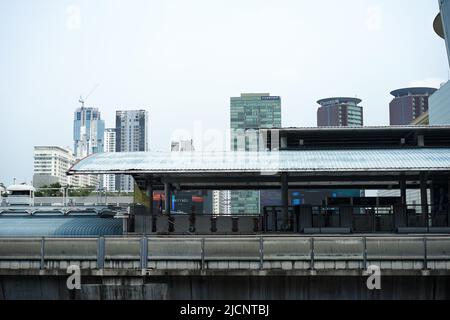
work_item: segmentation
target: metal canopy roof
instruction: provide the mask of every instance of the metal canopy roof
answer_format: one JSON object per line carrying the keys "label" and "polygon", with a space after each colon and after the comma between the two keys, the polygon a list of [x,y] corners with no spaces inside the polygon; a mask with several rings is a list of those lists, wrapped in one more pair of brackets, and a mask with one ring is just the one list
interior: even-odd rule
{"label": "metal canopy roof", "polygon": [[281,172],[286,172],[304,174],[337,173],[359,173],[414,172],[441,172],[450,170],[450,148],[404,148],[401,149],[308,150],[269,152],[145,152],[123,153],[101,153],[92,155],[78,162],[69,170],[68,174],[102,174],[106,173],[119,174],[145,174],[166,175],[187,174],[191,175],[236,173],[245,174],[259,174]]}
{"label": "metal canopy roof", "polygon": [[17,236],[25,236],[29,237],[33,236],[76,237],[95,237],[109,235],[122,235],[122,219],[91,217],[31,217],[27,216],[23,217],[17,217],[0,216],[0,237]]}

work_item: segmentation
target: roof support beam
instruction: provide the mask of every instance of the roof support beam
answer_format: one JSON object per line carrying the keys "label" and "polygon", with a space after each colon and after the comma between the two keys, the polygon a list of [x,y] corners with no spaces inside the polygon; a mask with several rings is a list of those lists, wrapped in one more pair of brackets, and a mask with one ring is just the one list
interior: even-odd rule
{"label": "roof support beam", "polygon": [[281,176],[281,191],[283,210],[283,222],[284,230],[288,232],[289,226],[289,211],[288,213],[289,207],[289,201],[288,199],[289,195],[289,191],[288,174],[286,173],[282,173]]}
{"label": "roof support beam", "polygon": [[407,192],[406,193],[407,187],[407,183],[406,178],[405,176],[401,176],[399,181],[400,185],[401,205],[406,206],[407,200],[406,196]]}
{"label": "roof support beam", "polygon": [[421,197],[422,213],[423,217],[427,219],[428,213],[428,194],[427,189],[428,191],[427,177],[425,173],[422,173],[420,177],[420,191]]}
{"label": "roof support beam", "polygon": [[165,183],[164,185],[165,203],[165,214],[169,216],[171,215],[171,187],[170,183]]}

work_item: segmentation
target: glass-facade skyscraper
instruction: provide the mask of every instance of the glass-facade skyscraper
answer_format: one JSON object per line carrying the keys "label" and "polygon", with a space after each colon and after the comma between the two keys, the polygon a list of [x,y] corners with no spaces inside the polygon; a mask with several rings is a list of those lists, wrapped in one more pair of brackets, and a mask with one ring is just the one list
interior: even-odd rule
{"label": "glass-facade skyscraper", "polygon": [[83,106],[77,109],[74,114],[74,130],[73,134],[74,144],[74,154],[77,159],[83,158],[91,154],[96,153],[103,152],[104,148],[104,138],[105,122],[101,118],[100,111],[96,108],[87,108]]}
{"label": "glass-facade skyscraper", "polygon": [[[450,81],[445,84],[429,98],[429,119],[430,125],[450,125]],[[450,65],[450,0],[439,0],[440,8],[440,14],[436,18],[434,22],[434,29],[439,36],[445,39],[447,50],[448,59]]]}
{"label": "glass-facade skyscraper", "polygon": [[439,0],[440,13],[436,18],[434,22],[434,28],[437,34],[444,39],[446,44],[449,63],[450,65],[450,0]]}
{"label": "glass-facade skyscraper", "polygon": [[[278,96],[272,96],[268,93],[243,94],[239,97],[231,97],[230,102],[231,151],[259,151],[259,138],[258,129],[281,128],[281,98]],[[231,191],[231,214],[260,214],[260,191],[252,191]]]}

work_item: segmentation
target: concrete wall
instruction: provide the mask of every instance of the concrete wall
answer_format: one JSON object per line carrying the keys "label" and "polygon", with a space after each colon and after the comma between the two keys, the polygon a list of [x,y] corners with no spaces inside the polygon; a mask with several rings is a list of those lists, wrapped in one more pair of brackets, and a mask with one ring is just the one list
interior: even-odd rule
{"label": "concrete wall", "polygon": [[[267,299],[450,299],[450,236],[424,237],[357,237],[353,236],[313,237],[188,237],[165,237],[143,238],[121,237],[63,239],[53,238],[0,238],[0,299],[179,299],[232,299],[236,300]],[[81,291],[69,291],[66,286],[67,268],[70,264],[80,266],[82,287]],[[381,267],[381,291],[369,291],[366,286],[367,275],[366,270],[371,264]]]}
{"label": "concrete wall", "polygon": [[101,277],[82,278],[82,290],[69,291],[66,287],[66,277],[59,276],[0,276],[0,300],[9,299],[59,299],[120,300],[166,300],[170,299],[181,300],[204,300],[213,299],[252,300],[256,299],[269,300],[297,300],[334,299],[353,300],[406,299],[437,300],[450,299],[450,277],[428,277],[414,276],[410,277],[394,276],[382,277],[382,290],[373,291],[366,289],[366,277],[319,277],[309,276],[301,277],[279,276],[256,277],[232,276],[198,277],[200,276],[154,277],[139,278],[129,277],[117,277],[113,278]]}

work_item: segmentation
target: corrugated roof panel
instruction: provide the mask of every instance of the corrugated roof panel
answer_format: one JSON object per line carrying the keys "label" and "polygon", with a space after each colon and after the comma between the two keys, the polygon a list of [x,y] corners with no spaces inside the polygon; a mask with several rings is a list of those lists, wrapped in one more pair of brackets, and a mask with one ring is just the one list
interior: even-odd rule
{"label": "corrugated roof panel", "polygon": [[74,237],[91,236],[93,237],[111,235],[122,235],[122,219],[91,217],[78,217],[74,218],[64,217],[53,218],[45,217],[0,217],[0,237],[16,236],[33,237],[41,237],[45,236],[54,237]]}
{"label": "corrugated roof panel", "polygon": [[418,148],[416,149],[375,149],[353,150],[314,150],[270,152],[166,152],[107,153],[95,154],[79,162],[71,168],[70,173],[74,174],[111,172],[120,173],[146,172],[150,173],[201,172],[265,172],[284,171],[288,172],[353,171],[428,170],[433,171],[450,170],[450,148]]}

